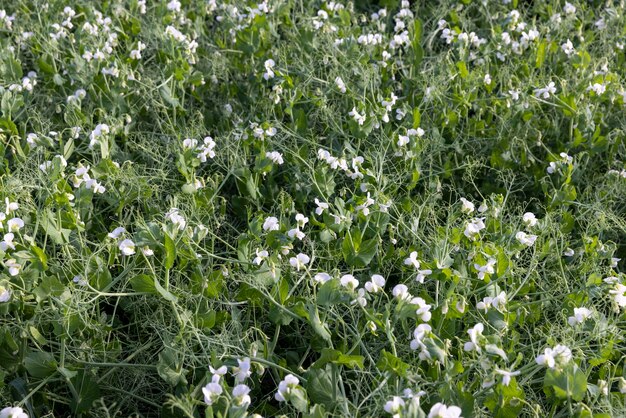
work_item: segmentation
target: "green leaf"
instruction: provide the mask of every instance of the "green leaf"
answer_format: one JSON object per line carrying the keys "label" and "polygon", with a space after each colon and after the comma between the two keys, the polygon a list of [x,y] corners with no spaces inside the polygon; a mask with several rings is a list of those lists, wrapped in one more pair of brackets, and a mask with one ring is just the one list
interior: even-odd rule
{"label": "green leaf", "polygon": [[56,372],[57,368],[57,363],[52,354],[47,352],[31,351],[24,358],[24,366],[30,375],[37,378],[45,378]]}
{"label": "green leaf", "polygon": [[378,249],[378,239],[372,239],[361,242],[361,236],[359,231],[354,232],[350,235],[346,235],[342,244],[342,248],[344,259],[349,266],[360,268],[367,266],[372,260],[376,254]]}
{"label": "green leaf", "polygon": [[180,106],[180,102],[177,98],[173,97],[172,93],[168,85],[164,85],[159,88],[159,92],[161,96],[165,101],[168,104],[173,108],[176,108]]}
{"label": "green leaf", "polygon": [[320,368],[324,366],[328,363],[343,365],[347,367],[352,369],[357,368],[363,369],[364,365],[364,357],[359,355],[348,355],[341,352],[341,351],[328,348],[322,349],[320,358],[316,361],[312,367]]}
{"label": "green leaf", "polygon": [[75,414],[82,414],[90,411],[94,402],[101,397],[100,388],[91,374],[84,370],[79,370],[76,374],[70,381],[74,388],[78,396],[71,399],[70,406]]}
{"label": "green leaf", "polygon": [[576,365],[572,364],[562,370],[554,369],[547,369],[544,381],[544,388],[551,389],[556,397],[563,400],[569,399],[580,402],[585,396],[587,389],[587,381],[585,373]]}
{"label": "green leaf", "polygon": [[325,368],[311,368],[306,372],[305,376],[307,380],[305,387],[312,403],[321,404],[330,410],[334,409],[335,405],[343,400],[340,393],[337,376],[338,375],[337,366],[327,364]]}
{"label": "green leaf", "polygon": [[137,276],[130,279],[130,284],[134,291],[138,292],[147,293],[158,294],[154,283],[154,279],[147,275],[143,274]]}
{"label": "green leaf", "polygon": [[185,376],[188,372],[188,370],[183,369],[178,353],[172,348],[167,347],[159,353],[159,359],[157,365],[157,371],[159,375],[164,381],[173,386],[175,386],[180,383],[187,384]]}
{"label": "green leaf", "polygon": [[463,79],[467,78],[467,77],[469,74],[469,72],[465,63],[461,61],[456,63],[456,66],[458,70],[460,77]]}
{"label": "green leaf", "polygon": [[171,237],[166,233],[164,233],[165,258],[165,263],[164,265],[166,269],[172,269],[173,265],[176,258],[176,248],[174,243]]}
{"label": "green leaf", "polygon": [[308,308],[309,316],[309,322],[316,334],[329,343],[331,340],[331,335],[326,324],[322,323],[319,316],[316,306],[313,304],[309,304]]}
{"label": "green leaf", "polygon": [[154,286],[157,292],[165,299],[171,302],[172,302],[176,303],[178,300],[176,296],[164,288],[162,286],[159,282],[158,278],[155,276],[153,279]]}
{"label": "green leaf", "polygon": [[380,357],[376,365],[378,369],[384,372],[391,372],[401,377],[406,377],[408,371],[410,367],[410,365],[404,362],[397,357],[383,349]]}
{"label": "green leaf", "polygon": [[331,306],[340,303],[345,302],[349,302],[350,298],[344,293],[342,288],[338,279],[331,279],[322,285],[319,290],[317,294],[317,304],[320,306]]}

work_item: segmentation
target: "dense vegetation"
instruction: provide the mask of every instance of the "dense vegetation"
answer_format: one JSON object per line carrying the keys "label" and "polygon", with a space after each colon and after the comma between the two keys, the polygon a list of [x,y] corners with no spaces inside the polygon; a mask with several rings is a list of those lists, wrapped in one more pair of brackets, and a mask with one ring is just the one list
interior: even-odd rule
{"label": "dense vegetation", "polygon": [[86,416],[241,417],[249,416],[360,417],[617,417],[626,415],[626,279],[622,258],[626,258],[625,21],[624,1],[405,1],[205,0],[15,1],[0,6],[0,202],[0,385],[0,418]]}

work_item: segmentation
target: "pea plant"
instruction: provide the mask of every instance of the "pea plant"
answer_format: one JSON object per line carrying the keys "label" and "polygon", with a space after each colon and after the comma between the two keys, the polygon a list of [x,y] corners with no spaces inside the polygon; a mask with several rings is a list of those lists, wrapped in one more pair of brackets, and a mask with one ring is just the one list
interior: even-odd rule
{"label": "pea plant", "polygon": [[190,418],[327,417],[454,418],[567,417],[594,418],[626,416],[626,152],[626,18],[624,1],[415,0],[344,1],[302,0],[17,0],[0,4],[0,418],[56,417],[186,417]]}

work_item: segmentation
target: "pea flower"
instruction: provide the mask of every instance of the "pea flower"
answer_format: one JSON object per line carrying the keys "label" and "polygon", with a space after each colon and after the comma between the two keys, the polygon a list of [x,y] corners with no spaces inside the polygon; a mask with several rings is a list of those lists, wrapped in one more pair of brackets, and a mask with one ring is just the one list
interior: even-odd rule
{"label": "pea flower", "polygon": [[570,39],[567,39],[567,41],[561,45],[561,47],[564,53],[568,56],[572,55],[575,51],[574,47]]}
{"label": "pea flower", "polygon": [[314,199],[315,203],[317,206],[316,210],[315,211],[316,215],[322,215],[324,210],[328,209],[329,207],[328,203],[322,202],[317,198]]}
{"label": "pea flower", "polygon": [[297,271],[300,271],[300,269],[305,267],[309,262],[311,258],[307,255],[302,253],[300,253],[295,257],[291,257],[289,261],[291,266],[297,269]]}
{"label": "pea flower", "polygon": [[22,228],[23,228],[25,224],[23,220],[20,218],[13,218],[6,222],[8,223],[7,224],[8,230],[11,232],[17,232]]}
{"label": "pea flower", "polygon": [[520,371],[516,371],[512,372],[499,369],[495,369],[495,373],[502,375],[502,381],[503,385],[508,386],[510,384],[512,377],[520,375],[521,373]]}
{"label": "pea flower", "polygon": [[232,393],[233,398],[236,405],[246,407],[251,403],[251,399],[249,395],[250,389],[247,385],[243,384],[238,384],[233,388]]}
{"label": "pea flower", "polygon": [[433,405],[428,415],[428,418],[461,418],[462,409],[457,406],[447,406],[442,403],[437,403]]}
{"label": "pea flower", "polygon": [[266,152],[266,158],[270,159],[273,163],[280,165],[284,163],[283,157],[281,153],[276,151],[271,151],[273,152]]}
{"label": "pea flower", "polygon": [[280,226],[278,219],[275,217],[268,217],[264,222],[262,226],[264,231],[274,231],[279,230]]}
{"label": "pea flower", "polygon": [[9,215],[10,213],[19,209],[19,204],[16,202],[11,202],[8,197],[6,198],[5,199],[5,204],[6,208],[5,211],[6,215]]}
{"label": "pea flower", "polygon": [[8,248],[9,249],[15,250],[14,235],[13,233],[8,233],[3,236],[3,241],[0,242],[0,250],[6,252]]}
{"label": "pea flower", "polygon": [[352,107],[354,108],[349,112],[349,116],[352,116],[355,121],[361,126],[363,125],[366,119],[366,118],[365,114],[362,115],[358,113],[356,107]]}
{"label": "pea flower", "polygon": [[316,274],[315,275],[313,279],[313,280],[318,283],[323,284],[332,279],[332,278],[329,274],[324,272],[321,272]]}
{"label": "pea flower", "polygon": [[418,309],[416,311],[417,315],[422,321],[427,322],[431,319],[432,315],[431,310],[432,306],[426,303],[424,299],[420,297],[416,297],[411,299],[410,303],[413,305],[417,305]]}
{"label": "pea flower", "polygon": [[108,233],[108,237],[113,239],[117,239],[127,230],[123,227],[116,227],[112,232]]}
{"label": "pea flower", "polygon": [[574,326],[578,324],[582,324],[586,319],[590,317],[592,313],[593,312],[588,309],[583,307],[581,308],[574,308],[574,315],[569,317],[568,318],[568,323],[570,326]]}
{"label": "pea flower", "polygon": [[484,330],[484,326],[482,323],[478,323],[472,328],[467,331],[471,341],[464,343],[464,350],[469,352],[474,351],[481,353],[481,348],[479,342],[479,338],[482,337],[482,333]]}
{"label": "pea flower", "polygon": [[340,285],[350,290],[354,290],[355,289],[359,286],[359,282],[354,276],[350,274],[345,274],[347,275],[343,275],[340,279]]}
{"label": "pea flower", "polygon": [[[622,308],[626,307],[626,286],[620,283],[616,283],[615,287],[614,289],[609,291],[609,293],[613,295],[614,300],[617,305]],[[608,282],[608,278],[604,280],[606,281],[604,282]]]}
{"label": "pea flower", "polygon": [[118,246],[123,255],[128,256],[135,254],[135,244],[132,240],[128,239],[125,239],[120,242]]}
{"label": "pea flower", "polygon": [[572,353],[570,349],[566,346],[562,345],[558,345],[553,348],[549,348],[549,347],[544,350],[544,353],[536,357],[536,363],[540,365],[544,365],[552,369],[558,366],[563,366],[567,364],[572,358]]}
{"label": "pea flower", "polygon": [[18,407],[7,407],[0,410],[0,418],[28,418],[27,414],[22,408]]}
{"label": "pea flower", "polygon": [[545,99],[549,98],[551,94],[557,93],[556,92],[555,82],[550,82],[545,88],[541,88],[533,90],[536,97],[542,97]]}
{"label": "pea flower", "polygon": [[274,78],[275,74],[273,70],[275,66],[275,61],[271,59],[269,59],[264,62],[264,66],[266,71],[263,75],[263,77],[266,81],[270,79]]}
{"label": "pea flower", "polygon": [[207,405],[212,405],[219,397],[222,394],[223,390],[220,384],[215,382],[211,382],[201,389],[204,395],[204,400]]}
{"label": "pea flower", "polygon": [[490,307],[492,307],[500,311],[501,311],[501,308],[505,308],[507,297],[506,293],[503,291],[494,297],[485,297],[482,302],[479,302],[476,306],[477,309],[487,312]]}
{"label": "pea flower", "polygon": [[245,381],[245,379],[251,376],[251,363],[250,358],[246,357],[243,359],[238,359],[238,366],[233,368],[234,375],[235,377],[235,381],[240,383]]}
{"label": "pea flower", "polygon": [[404,264],[407,265],[412,265],[416,268],[414,269],[419,269],[420,265],[420,261],[417,259],[418,253],[414,251],[410,253],[409,257],[404,260]]}
{"label": "pea flower", "polygon": [[519,231],[515,236],[518,241],[522,244],[530,247],[534,244],[537,238],[537,235],[527,234],[523,231]]}
{"label": "pea flower", "polygon": [[288,374],[279,384],[277,392],[275,395],[275,399],[280,402],[286,401],[286,397],[291,393],[291,390],[295,388],[299,383],[299,379],[292,374]]}
{"label": "pea flower", "polygon": [[464,213],[469,214],[473,212],[474,212],[475,206],[473,203],[468,200],[464,198],[460,198],[462,205],[461,211]]}
{"label": "pea flower", "polygon": [[341,93],[346,93],[346,87],[344,82],[339,76],[335,78],[335,83],[337,87]]}
{"label": "pea flower", "polygon": [[524,223],[525,224],[529,227],[532,227],[536,225],[538,221],[534,213],[531,212],[527,212],[523,215],[522,219]]}
{"label": "pea flower", "polygon": [[165,215],[166,218],[170,220],[178,229],[178,230],[182,230],[184,229],[186,225],[186,221],[176,208],[171,208]]}
{"label": "pea flower", "polygon": [[407,300],[411,298],[411,296],[406,285],[402,284],[397,284],[392,290],[392,292],[393,296],[400,300]]}
{"label": "pea flower", "polygon": [[478,234],[479,234],[482,229],[486,228],[484,221],[485,217],[481,218],[475,218],[468,222],[464,231],[464,234],[467,238],[472,239]]}
{"label": "pea flower", "polygon": [[371,293],[376,293],[382,290],[386,282],[383,276],[382,276],[378,274],[375,274],[371,276],[371,280],[367,282],[366,282],[364,286],[367,291]]}
{"label": "pea flower", "polygon": [[401,397],[397,396],[393,396],[391,400],[387,401],[384,406],[384,409],[386,413],[393,414],[393,418],[400,418],[401,414],[400,413],[405,406],[405,401]]}
{"label": "pea flower", "polygon": [[488,274],[494,274],[495,270],[494,267],[496,263],[496,259],[489,257],[486,264],[483,267],[479,264],[475,263],[474,266],[475,268],[478,272],[478,279],[480,280],[484,280],[485,276]]}
{"label": "pea flower", "polygon": [[259,249],[256,249],[256,256],[253,260],[252,263],[256,265],[260,265],[268,256],[269,258],[269,254],[267,250],[263,250],[259,251]]}
{"label": "pea flower", "polygon": [[15,259],[8,259],[4,263],[8,270],[10,275],[13,276],[17,276],[19,273],[22,267]]}
{"label": "pea flower", "polygon": [[11,292],[10,289],[3,287],[5,286],[0,285],[0,303],[8,302],[9,301],[11,296]]}

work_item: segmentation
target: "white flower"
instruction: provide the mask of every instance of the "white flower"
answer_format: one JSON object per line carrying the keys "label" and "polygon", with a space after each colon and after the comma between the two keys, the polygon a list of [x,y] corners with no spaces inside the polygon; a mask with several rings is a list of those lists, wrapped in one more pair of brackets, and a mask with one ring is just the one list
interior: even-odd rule
{"label": "white flower", "polygon": [[117,239],[126,231],[124,227],[116,227],[112,232],[108,233],[108,237],[113,239]]}
{"label": "white flower", "polygon": [[315,275],[313,279],[315,282],[323,284],[332,279],[332,278],[329,274],[324,272],[320,272]]}
{"label": "white flower", "polygon": [[574,14],[576,11],[576,7],[570,3],[568,2],[566,2],[563,8],[564,13],[570,15]]}
{"label": "white flower", "polygon": [[574,250],[568,247],[564,252],[563,255],[567,257],[570,257],[574,255],[575,254]]}
{"label": "white flower", "polygon": [[8,270],[10,275],[13,276],[17,276],[19,273],[22,267],[15,259],[9,259],[4,262],[4,263]]}
{"label": "white flower", "polygon": [[264,221],[263,226],[263,230],[266,231],[274,231],[279,230],[280,226],[278,219],[275,217],[269,217]]}
{"label": "white flower", "polygon": [[364,286],[367,291],[371,293],[376,293],[382,290],[386,282],[384,277],[378,274],[375,274],[371,276],[371,281],[366,282]]}
{"label": "white flower", "polygon": [[399,414],[404,407],[405,406],[405,402],[401,397],[397,396],[393,396],[391,400],[387,401],[384,406],[384,411],[390,414],[394,414],[394,416],[400,417],[400,415]]}
{"label": "white flower", "polygon": [[593,312],[588,309],[583,307],[581,308],[574,308],[574,315],[569,317],[568,318],[568,323],[570,326],[574,326],[578,324],[582,324],[586,319],[590,317],[592,313]]}
{"label": "white flower", "polygon": [[479,353],[481,352],[481,348],[479,342],[479,338],[482,337],[482,333],[484,330],[484,326],[482,323],[478,323],[472,328],[467,331],[471,341],[464,343],[464,350],[469,352],[472,351],[476,351]]}
{"label": "white flower", "polygon": [[487,274],[494,274],[495,270],[494,267],[496,263],[496,259],[489,257],[486,264],[483,266],[480,265],[476,263],[475,262],[474,266],[478,272],[478,279],[483,280]]}
{"label": "white flower", "polygon": [[492,81],[490,74],[485,74],[484,79],[484,81],[483,79],[485,85],[490,85]]}
{"label": "white flower", "polygon": [[299,379],[292,374],[288,374],[279,384],[277,392],[275,395],[275,399],[280,402],[286,401],[286,397],[290,394],[292,389],[299,385]]}
{"label": "white flower", "polygon": [[180,1],[176,0],[172,0],[167,4],[167,8],[169,11],[180,12],[181,10],[181,5]]}
{"label": "white flower", "polygon": [[437,403],[433,405],[428,415],[428,418],[462,418],[461,415],[462,410],[457,406],[447,406],[441,403]]}
{"label": "white flower", "polygon": [[[613,298],[615,302],[618,306],[622,308],[626,307],[626,286],[620,283],[616,283],[616,284],[614,289],[609,291],[609,293],[613,295]],[[607,280],[612,278],[608,278],[603,280],[606,282],[610,282]]]}
{"label": "white flower", "polygon": [[420,347],[423,351],[426,348],[423,342],[424,338],[432,331],[432,327],[427,324],[421,324],[416,327],[413,333],[414,339],[410,343],[410,347],[412,350],[416,350]]}
{"label": "white flower", "polygon": [[352,107],[354,108],[349,112],[349,116],[352,116],[357,123],[361,126],[363,125],[366,119],[366,118],[365,114],[362,115],[358,113],[356,107]]}
{"label": "white flower", "polygon": [[350,274],[345,274],[347,275],[343,275],[340,279],[340,285],[350,290],[354,290],[355,289],[359,286],[359,282],[354,276]]}
{"label": "white flower", "polygon": [[247,357],[243,359],[238,359],[238,366],[233,368],[235,379],[236,382],[240,383],[245,381],[245,379],[251,376],[251,363],[250,358]]}
{"label": "white flower", "polygon": [[222,394],[223,390],[220,384],[215,382],[211,382],[201,389],[204,395],[204,400],[207,405],[212,405],[217,399]]}
{"label": "white flower", "polygon": [[466,227],[464,231],[465,236],[470,239],[474,238],[480,231],[486,227],[484,223],[484,218],[474,218],[466,224]]}
{"label": "white flower", "polygon": [[22,408],[18,407],[7,407],[0,410],[0,418],[28,418],[27,414]]}
{"label": "white flower", "polygon": [[422,284],[424,283],[425,278],[431,274],[432,274],[432,270],[428,269],[424,269],[422,270],[418,270],[418,274],[416,276],[416,281]]}
{"label": "white flower", "polygon": [[300,253],[295,257],[291,257],[289,261],[291,266],[295,268],[299,271],[300,271],[300,269],[305,267],[305,265],[309,263],[310,259],[311,258],[307,255],[302,253]]}
{"label": "white flower", "polygon": [[170,209],[165,215],[165,217],[169,219],[174,225],[178,227],[178,230],[182,230],[184,229],[186,225],[186,221],[182,215],[178,212],[178,209],[174,208]]}
{"label": "white flower", "polygon": [[466,199],[462,197],[460,200],[462,204],[462,206],[461,211],[464,213],[469,214],[473,212],[475,208],[475,206],[473,203]]}
{"label": "white flower", "polygon": [[128,239],[125,239],[120,242],[118,246],[123,255],[127,256],[135,254],[135,244],[132,240]]}
{"label": "white flower", "polygon": [[329,204],[324,202],[322,202],[317,198],[315,198],[315,203],[317,206],[315,212],[318,216],[323,214],[323,211],[329,208]]}
{"label": "white flower", "polygon": [[250,389],[247,385],[243,384],[239,384],[233,388],[232,393],[233,398],[236,405],[241,406],[247,407],[251,403],[251,399],[249,395]]}
{"label": "white flower", "polygon": [[342,93],[346,93],[346,87],[344,82],[339,76],[335,78],[335,83],[337,87],[341,92]]}
{"label": "white flower", "polygon": [[415,269],[419,269],[420,265],[420,263],[418,259],[417,260],[418,252],[414,251],[410,253],[409,257],[404,260],[404,264],[407,265],[413,265]]}
{"label": "white flower", "polygon": [[492,307],[500,311],[504,309],[507,301],[507,294],[503,291],[495,297],[485,297],[482,302],[478,302],[476,306],[478,310],[486,311]]}
{"label": "white flower", "polygon": [[568,363],[572,359],[572,355],[571,350],[567,347],[562,345],[558,345],[553,348],[545,348],[544,353],[536,357],[536,363],[540,365],[544,365],[552,369],[553,369],[557,366],[562,366]]}
{"label": "white flower", "polygon": [[280,165],[282,165],[284,161],[281,153],[276,151],[271,151],[273,152],[266,152],[266,157],[270,159],[273,163]]}
{"label": "white flower", "polygon": [[8,233],[4,235],[3,239],[4,240],[0,242],[0,250],[6,252],[8,248],[9,249],[15,249],[15,243],[13,242],[14,238],[14,234],[12,233]]}
{"label": "white flower", "polygon": [[502,375],[502,382],[505,386],[509,386],[509,385],[511,381],[512,377],[520,375],[521,371],[517,371],[511,372],[495,368],[495,372],[501,375]]}
{"label": "white flower", "polygon": [[537,235],[527,234],[523,231],[519,231],[515,236],[518,241],[522,244],[530,247],[534,244],[538,236]]}
{"label": "white flower", "polygon": [[275,74],[273,70],[275,66],[275,61],[271,59],[269,59],[264,62],[264,66],[266,70],[266,71],[263,75],[263,77],[266,81],[270,79],[274,78]]}
{"label": "white flower", "polygon": [[269,255],[268,251],[264,250],[259,251],[259,249],[256,249],[256,256],[253,260],[252,263],[256,265],[260,265]]}
{"label": "white flower", "polygon": [[538,221],[535,215],[531,212],[525,212],[523,216],[522,220],[528,227],[532,227],[536,225]]}
{"label": "white flower", "polygon": [[310,219],[302,214],[298,213],[297,215],[296,213],[295,219],[299,227],[303,228],[308,222],[309,220]]}
{"label": "white flower", "polygon": [[597,96],[604,94],[606,91],[606,86],[603,84],[597,83],[593,83],[595,84],[591,84],[587,89],[587,91],[593,91]]}
{"label": "white flower", "polygon": [[417,316],[423,321],[427,322],[431,319],[432,315],[430,311],[432,306],[426,303],[424,299],[420,297],[416,297],[411,299],[410,303],[413,305],[417,305],[418,309],[416,311]]}
{"label": "white flower", "polygon": [[402,284],[398,284],[392,289],[392,293],[395,298],[402,300],[407,300],[411,298],[411,296],[406,285]]}
{"label": "white flower", "polygon": [[6,208],[5,211],[6,215],[9,215],[10,213],[19,209],[19,204],[16,202],[11,202],[8,197],[6,198],[5,199],[5,204]]}
{"label": "white flower", "polygon": [[227,367],[223,365],[217,369],[215,369],[211,366],[209,366],[210,371],[214,376],[216,375],[219,377],[224,376],[227,372]]}
{"label": "white flower", "polygon": [[572,55],[575,51],[574,47],[572,43],[568,38],[567,41],[561,45],[561,47],[564,53],[568,56]]}
{"label": "white flower", "polygon": [[22,228],[23,228],[25,224],[23,220],[20,218],[13,218],[6,222],[8,223],[7,224],[8,230],[11,232],[17,232]]}
{"label": "white flower", "polygon": [[536,97],[542,97],[545,99],[549,98],[551,94],[557,93],[556,92],[555,82],[550,82],[545,88],[541,88],[533,90]]}
{"label": "white flower", "polygon": [[11,296],[11,292],[10,289],[3,287],[5,286],[0,285],[0,303],[4,303],[9,301]]}
{"label": "white flower", "polygon": [[293,228],[288,231],[287,234],[289,237],[289,238],[293,239],[294,237],[300,240],[302,240],[306,235],[298,228]]}

